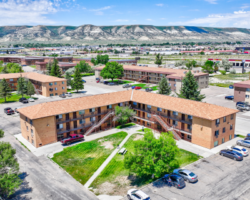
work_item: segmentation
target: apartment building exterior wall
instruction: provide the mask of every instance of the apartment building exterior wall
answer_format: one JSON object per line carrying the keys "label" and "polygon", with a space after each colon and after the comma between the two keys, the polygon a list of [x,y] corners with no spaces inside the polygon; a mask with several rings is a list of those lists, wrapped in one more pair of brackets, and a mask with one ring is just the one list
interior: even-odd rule
{"label": "apartment building exterior wall", "polygon": [[52,96],[57,96],[63,94],[65,94],[67,91],[67,82],[65,81],[57,81],[53,82],[50,82],[42,83],[42,95],[47,97]]}
{"label": "apartment building exterior wall", "polygon": [[250,81],[248,80],[249,81],[245,81],[237,83],[234,84],[234,102],[242,101],[245,102],[243,101],[250,103]]}

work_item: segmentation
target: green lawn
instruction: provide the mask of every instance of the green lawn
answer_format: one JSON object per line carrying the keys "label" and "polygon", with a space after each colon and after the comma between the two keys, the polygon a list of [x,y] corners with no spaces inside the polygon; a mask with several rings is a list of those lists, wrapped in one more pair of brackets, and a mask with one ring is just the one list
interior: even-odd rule
{"label": "green lawn", "polygon": [[[94,76],[96,74],[92,73],[83,73],[82,72],[81,77]],[[72,77],[74,77],[73,73],[71,76]]]}
{"label": "green lawn", "polygon": [[241,135],[237,134],[236,136],[241,138],[245,138],[246,136]]}
{"label": "green lawn", "polygon": [[160,86],[154,86],[150,88],[154,89],[152,90],[154,91],[158,90],[158,87]]}
{"label": "green lawn", "polygon": [[133,126],[137,124],[134,123],[128,123],[126,124],[122,126],[122,125],[117,126],[117,127],[115,128],[120,129]]}
{"label": "green lawn", "polygon": [[229,88],[229,86],[235,84],[233,83],[227,82],[229,83],[209,83],[209,85],[213,86],[222,87]]}
{"label": "green lawn", "polygon": [[34,68],[35,69],[36,69],[36,65],[31,65],[30,67]]}
{"label": "green lawn", "polygon": [[[88,142],[84,142],[80,144],[71,147],[65,148],[60,153],[56,153],[52,159],[55,162],[61,167],[66,170],[69,174],[82,184],[85,184],[88,180],[94,173],[102,164],[127,135],[128,134],[122,131],[115,134],[111,135],[92,141]],[[113,149],[105,148],[104,143],[109,144],[113,145]]]}
{"label": "green lawn", "polygon": [[241,77],[243,81],[245,77],[246,78],[249,78],[249,73],[241,74],[243,73],[238,73],[236,74],[232,74],[220,75],[222,74],[218,75],[214,75],[214,78],[217,78],[223,80],[242,80],[240,79]]}
{"label": "green lawn", "polygon": [[131,86],[135,86],[142,87],[142,89],[145,89],[146,87],[145,88],[146,84],[140,83],[138,84],[134,84]]}
{"label": "green lawn", "polygon": [[[114,79],[113,82],[117,83],[118,81],[119,83],[120,84],[128,84],[133,83],[133,81],[123,80]],[[112,80],[108,80],[108,82],[112,82]]]}
{"label": "green lawn", "polygon": [[[125,195],[126,193],[123,194],[123,192],[127,191],[129,185],[131,187],[135,186],[139,187],[147,184],[153,181],[153,179],[149,178],[143,178],[135,177],[126,184],[118,180],[128,180],[129,178],[129,170],[124,168],[123,161],[124,163],[124,156],[119,154],[116,154],[115,156],[101,173],[94,181],[91,185],[91,187],[96,188],[98,189],[100,185],[106,182],[110,182],[110,183],[115,185],[114,191],[111,195],[117,195],[121,193],[120,195]],[[179,162],[181,167],[182,167],[196,161],[197,160],[201,158],[197,156],[197,155],[187,151],[180,149],[180,154],[178,158],[177,159]],[[133,152],[135,151],[134,146],[134,139],[136,138],[138,139],[143,137],[143,134],[139,133],[138,133],[131,136],[124,146],[127,150],[129,152]]]}
{"label": "green lawn", "polygon": [[[14,94],[9,98],[6,99],[6,103],[16,102],[20,101],[18,100],[23,96],[16,94],[11,93]],[[4,98],[0,98],[0,103],[5,103],[5,99]],[[31,96],[24,95],[23,97],[27,98],[28,100],[30,97]],[[31,98],[36,99],[38,98],[31,97]]]}

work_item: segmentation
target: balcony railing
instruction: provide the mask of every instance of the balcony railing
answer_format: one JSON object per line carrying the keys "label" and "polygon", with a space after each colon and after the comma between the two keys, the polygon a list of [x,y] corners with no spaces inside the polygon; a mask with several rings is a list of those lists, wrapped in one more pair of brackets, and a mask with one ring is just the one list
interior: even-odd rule
{"label": "balcony railing", "polygon": [[88,124],[84,123],[86,124],[82,124],[75,128],[71,128],[63,130],[64,129],[58,129],[57,132],[58,130],[57,134],[61,134],[66,133],[71,131],[75,131],[81,129],[87,128],[92,126],[95,124],[93,123],[86,123]]}

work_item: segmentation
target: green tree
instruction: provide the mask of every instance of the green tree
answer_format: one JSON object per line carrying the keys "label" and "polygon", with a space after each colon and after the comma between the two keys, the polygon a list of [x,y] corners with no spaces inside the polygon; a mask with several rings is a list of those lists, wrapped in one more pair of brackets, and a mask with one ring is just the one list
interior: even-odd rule
{"label": "green tree", "polygon": [[23,95],[27,93],[27,80],[26,82],[25,78],[21,77],[23,76],[21,74],[20,77],[17,82],[17,93],[22,95],[23,98]]}
{"label": "green tree", "polygon": [[167,79],[166,76],[163,76],[159,82],[158,89],[158,94],[169,95],[171,92],[171,87],[170,87]]}
{"label": "green tree", "polygon": [[0,129],[0,138],[3,138],[4,134],[4,131]]}
{"label": "green tree", "polygon": [[5,103],[6,102],[6,98],[10,98],[12,96],[11,89],[5,78],[3,78],[0,82],[0,97],[5,99]]}
{"label": "green tree", "polygon": [[160,54],[156,54],[156,57],[155,64],[157,64],[159,67],[162,63],[163,58],[164,57],[160,56]]}
{"label": "green tree", "polygon": [[52,65],[52,62],[49,61],[46,66],[46,71],[47,69],[46,74],[49,75],[51,74]]}
{"label": "green tree", "polygon": [[72,83],[73,81],[72,85],[72,89],[77,90],[78,93],[78,90],[84,89],[83,80],[82,82],[81,74],[79,68],[76,68],[75,72],[73,78],[74,76]]}
{"label": "green tree", "polygon": [[58,64],[58,60],[56,59],[55,58],[52,64],[51,71],[50,75],[53,76],[60,78],[62,77],[61,70]]}
{"label": "green tree", "polygon": [[191,61],[186,62],[186,66],[188,70],[192,70],[195,66],[196,68],[197,62],[195,60],[191,60]]}
{"label": "green tree", "polygon": [[177,157],[179,154],[179,149],[177,146],[172,134],[168,133],[162,133],[158,140],[155,138],[151,130],[145,130],[145,134],[143,140],[138,140],[134,142],[134,147],[135,151],[133,154],[130,152],[125,155],[124,164],[125,168],[130,170],[130,172],[135,174],[140,177],[148,177],[153,176],[157,178],[162,176],[167,173],[171,173],[175,169],[179,167],[179,163]]}
{"label": "green tree", "polygon": [[71,86],[72,82],[70,73],[68,72],[67,71],[65,77],[67,80],[67,86]]}
{"label": "green tree", "polygon": [[123,70],[123,65],[120,64],[116,62],[108,62],[102,70],[100,74],[100,76],[101,76],[105,79],[111,79],[113,83],[113,79],[117,78],[121,78],[123,77],[124,69]]}
{"label": "green tree", "polygon": [[192,74],[191,71],[187,72],[183,80],[182,81],[182,86],[180,92],[180,94],[176,94],[181,98],[188,99],[198,101],[203,101],[201,100],[205,98],[205,95],[201,95],[200,92],[200,90],[198,90],[199,87],[197,82],[193,74]]}
{"label": "green tree", "polygon": [[206,54],[202,51],[201,53],[200,51],[200,55],[204,55]]}
{"label": "green tree", "polygon": [[[17,161],[17,159],[15,155],[16,154],[16,150],[12,148],[10,144],[6,142],[0,142],[0,196],[6,199],[15,192],[17,188],[21,185],[21,180],[19,176],[20,174],[19,169],[19,165]],[[4,136],[3,135],[3,131],[1,130],[0,130],[0,135]]]}
{"label": "green tree", "polygon": [[133,109],[131,109],[128,107],[122,107],[116,106],[115,109],[115,114],[114,121],[116,121],[122,125],[123,126],[130,118],[132,121],[133,117],[134,115],[135,117],[136,113]]}
{"label": "green tree", "polygon": [[27,87],[27,95],[31,97],[31,95],[34,95],[35,93],[35,89],[33,84],[29,81],[28,80]]}
{"label": "green tree", "polygon": [[93,58],[91,58],[91,63],[94,65],[97,65],[99,63],[96,64],[96,60]]}
{"label": "green tree", "polygon": [[94,65],[103,64],[106,65],[104,64],[108,63],[109,59],[109,56],[107,55],[97,55],[97,58],[95,60],[95,64],[92,62],[92,58],[91,61]]}
{"label": "green tree", "polygon": [[9,51],[7,49],[6,54],[9,54]]}
{"label": "green tree", "polygon": [[227,73],[233,65],[233,64],[228,61],[228,60],[223,59],[221,65],[220,63],[220,67],[224,68],[224,69]]}
{"label": "green tree", "polygon": [[80,63],[75,66],[75,68],[79,68],[80,72],[83,73],[88,73],[90,71],[91,67],[89,64],[84,61],[80,61]]}
{"label": "green tree", "polygon": [[203,67],[202,65],[202,71],[207,73],[211,73],[210,74],[214,72],[214,68],[213,65],[214,65],[213,61],[207,60],[204,65]]}

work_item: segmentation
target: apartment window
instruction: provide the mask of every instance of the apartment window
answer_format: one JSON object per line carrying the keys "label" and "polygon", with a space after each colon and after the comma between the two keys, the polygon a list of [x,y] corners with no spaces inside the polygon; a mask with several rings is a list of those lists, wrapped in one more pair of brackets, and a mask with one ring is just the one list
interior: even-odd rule
{"label": "apartment window", "polygon": [[226,128],[224,126],[223,131],[224,134],[226,132]]}
{"label": "apartment window", "polygon": [[85,110],[81,110],[80,112],[79,110],[79,115],[84,115],[85,114]]}
{"label": "apartment window", "polygon": [[62,84],[64,84],[64,81],[62,81]]}
{"label": "apartment window", "polygon": [[62,119],[63,117],[63,115],[61,114],[59,115],[58,116],[57,114],[56,119]]}
{"label": "apartment window", "polygon": [[86,121],[82,119],[80,120],[79,121],[80,124],[84,124],[85,122]]}
{"label": "apartment window", "polygon": [[222,137],[222,143],[226,142],[225,141],[224,137],[223,139]]}
{"label": "apartment window", "polygon": [[187,126],[189,130],[192,130],[192,125],[190,125],[188,124]]}
{"label": "apartment window", "polygon": [[118,103],[119,108],[120,107],[123,106],[123,103]]}
{"label": "apartment window", "polygon": [[215,137],[218,137],[219,135],[219,130],[215,131]]}
{"label": "apartment window", "polygon": [[32,138],[32,145],[34,145],[34,140]]}
{"label": "apartment window", "polygon": [[245,95],[245,98],[249,99],[249,95]]}
{"label": "apartment window", "polygon": [[136,106],[138,104],[136,102],[132,102],[134,103],[132,104]]}
{"label": "apartment window", "polygon": [[157,110],[158,111],[160,111],[161,113],[162,109],[158,107]]}
{"label": "apartment window", "polygon": [[27,140],[29,141],[29,136],[27,136]]}
{"label": "apartment window", "polygon": [[173,121],[173,126],[178,126],[178,122],[174,120]]}
{"label": "apartment window", "polygon": [[30,119],[30,124],[33,125],[33,121],[31,120]]}
{"label": "apartment window", "polygon": [[28,122],[28,118],[26,117],[25,121],[26,119],[26,122]]}
{"label": "apartment window", "polygon": [[176,87],[176,84],[174,84],[174,87]]}
{"label": "apartment window", "polygon": [[230,130],[234,129],[233,128],[233,125],[230,125]]}
{"label": "apartment window", "polygon": [[231,114],[231,121],[234,117],[234,114]]}
{"label": "apartment window", "polygon": [[232,135],[229,135],[229,140],[233,139],[232,138]]}
{"label": "apartment window", "polygon": [[223,122],[226,122],[226,117],[223,117]]}
{"label": "apartment window", "polygon": [[246,91],[250,92],[250,88],[247,88]]}
{"label": "apartment window", "polygon": [[58,90],[56,86],[55,90]]}
{"label": "apartment window", "polygon": [[54,83],[49,83],[50,86],[54,85],[52,84]]}
{"label": "apartment window", "polygon": [[171,83],[169,83],[169,86],[171,86]]}
{"label": "apartment window", "polygon": [[57,82],[55,82],[54,85],[57,85]]}
{"label": "apartment window", "polygon": [[29,130],[28,126],[26,126],[27,132]]}
{"label": "apartment window", "polygon": [[112,109],[112,105],[108,105],[107,108],[108,109]]}
{"label": "apartment window", "polygon": [[220,119],[216,119],[216,125],[219,125],[220,123]]}
{"label": "apartment window", "polygon": [[188,119],[192,120],[194,118],[190,115],[188,115]]}
{"label": "apartment window", "polygon": [[65,87],[62,87],[62,89],[65,89]]}
{"label": "apartment window", "polygon": [[92,122],[96,121],[95,120],[95,117],[91,117],[90,120]]}
{"label": "apartment window", "polygon": [[57,129],[62,129],[63,128],[63,124],[58,124],[57,127]]}
{"label": "apartment window", "polygon": [[10,79],[10,81],[13,81],[13,79]]}
{"label": "apartment window", "polygon": [[150,109],[151,109],[151,105],[147,105],[147,108]]}
{"label": "apartment window", "polygon": [[147,113],[147,117],[150,118],[151,118],[151,114]]}
{"label": "apartment window", "polygon": [[191,135],[187,135],[187,139],[190,139],[191,141],[192,137]]}
{"label": "apartment window", "polygon": [[214,143],[214,147],[218,146],[218,141],[215,141]]}
{"label": "apartment window", "polygon": [[93,109],[89,109],[89,112],[95,112],[95,108],[91,108]]}
{"label": "apartment window", "polygon": [[178,116],[178,112],[173,111],[173,115]]}
{"label": "apartment window", "polygon": [[14,84],[11,84],[11,86],[14,86]]}
{"label": "apartment window", "polygon": [[34,133],[33,135],[33,129],[31,129],[31,135],[33,138]]}
{"label": "apartment window", "polygon": [[54,93],[50,94],[50,96],[55,96],[52,94]]}

